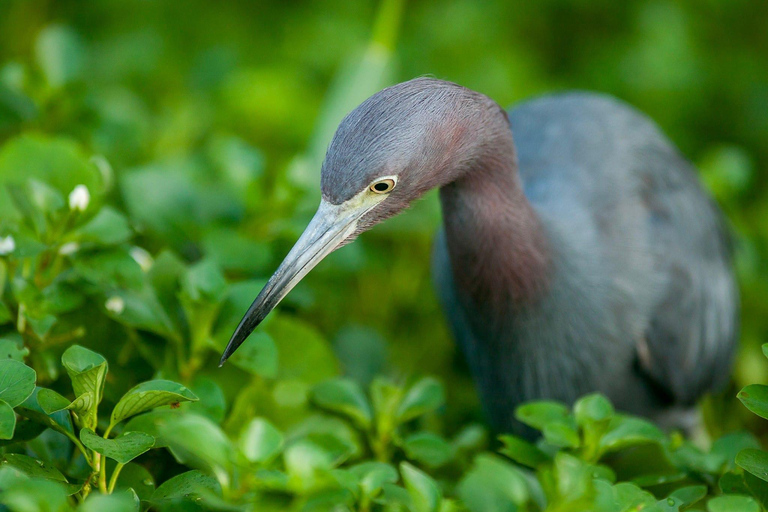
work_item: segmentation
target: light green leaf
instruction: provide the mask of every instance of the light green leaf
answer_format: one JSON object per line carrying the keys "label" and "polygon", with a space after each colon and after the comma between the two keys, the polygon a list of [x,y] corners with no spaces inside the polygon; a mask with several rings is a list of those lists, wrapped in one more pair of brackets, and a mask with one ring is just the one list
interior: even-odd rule
{"label": "light green leaf", "polygon": [[14,432],[16,425],[16,416],[12,407],[4,401],[0,400],[0,439],[9,440],[13,438]]}
{"label": "light green leaf", "polygon": [[283,444],[283,434],[278,430],[269,422],[262,418],[255,418],[246,426],[241,435],[239,441],[239,447],[241,451],[249,461],[256,463],[267,461],[281,451]]}
{"label": "light green leaf", "polygon": [[408,390],[400,403],[397,413],[397,417],[400,422],[405,422],[434,410],[443,405],[445,398],[442,386],[435,378],[427,377],[422,379],[415,384]]}
{"label": "light green leaf", "polygon": [[130,239],[133,233],[125,216],[113,208],[108,206],[103,206],[91,220],[74,232],[75,237],[80,241],[110,245],[122,243]]}
{"label": "light green leaf", "polygon": [[741,451],[736,457],[735,462],[740,467],[751,474],[764,481],[768,482],[768,453],[758,449],[748,448]]}
{"label": "light green leaf", "polygon": [[35,388],[36,374],[34,370],[23,363],[12,359],[0,360],[0,400],[6,402],[10,407],[14,408],[25,401],[31,395]]}
{"label": "light green leaf", "polygon": [[608,399],[604,396],[598,393],[594,393],[583,397],[576,402],[573,408],[575,417],[578,425],[582,426],[588,423],[605,420],[611,417],[614,413],[614,408]]}
{"label": "light green leaf", "polygon": [[463,502],[471,512],[475,512],[515,510],[514,505],[523,506],[529,499],[528,487],[523,473],[512,464],[499,457],[489,454],[480,454],[475,458],[472,468],[464,477],[458,485],[457,491]]}
{"label": "light green leaf", "polygon": [[197,396],[183,385],[167,380],[153,380],[138,384],[123,396],[112,411],[111,424],[115,424],[130,417],[155,408],[163,406],[198,400]]}
{"label": "light green leaf", "polygon": [[422,463],[432,468],[439,467],[445,464],[453,457],[454,453],[453,447],[443,438],[435,434],[427,432],[417,432],[407,437],[403,442],[402,446],[408,458]]}
{"label": "light green leaf", "polygon": [[573,426],[567,423],[560,423],[556,422],[550,424],[544,425],[542,432],[545,439],[551,445],[563,448],[576,448],[580,446],[580,440],[578,432]]}
{"label": "light green leaf", "polygon": [[376,496],[382,488],[384,484],[388,483],[392,484],[396,483],[399,477],[396,468],[389,464],[381,462],[364,462],[349,468],[349,471],[357,477],[358,483],[364,494],[370,497]]}
{"label": "light green leaf", "polygon": [[80,430],[80,440],[87,447],[105,456],[115,460],[120,463],[125,464],[149,450],[154,445],[155,439],[150,435],[140,432],[127,432],[114,439],[106,439],[98,435],[87,427]]}
{"label": "light green leaf", "polygon": [[659,443],[663,442],[665,438],[663,433],[654,425],[648,421],[637,418],[625,416],[615,416],[611,421],[607,433],[599,440],[599,447],[602,453],[606,453],[619,450],[625,447],[635,445],[649,443]]}
{"label": "light green leaf", "polygon": [[718,496],[711,499],[707,502],[707,508],[708,512],[760,512],[761,509],[759,505],[753,498],[746,496]]}
{"label": "light green leaf", "polygon": [[740,401],[743,403],[745,407],[755,414],[765,419],[768,419],[768,386],[757,384],[745,386],[737,395]]}
{"label": "light green leaf", "polygon": [[366,397],[359,385],[353,381],[339,378],[323,382],[313,388],[313,399],[318,406],[344,415],[352,419],[356,424],[365,429],[369,428],[372,420],[371,408]]}
{"label": "light green leaf", "polygon": [[703,498],[707,493],[707,486],[698,485],[696,486],[689,486],[677,489],[665,499],[659,501],[658,504],[664,511],[673,511],[677,512],[681,507],[685,507],[694,504]]}
{"label": "light green leaf", "polygon": [[66,398],[54,391],[43,387],[38,393],[38,401],[45,413],[49,415],[62,410],[71,410],[80,415],[85,415],[91,408],[94,404],[93,394],[89,392],[81,395],[71,402]]}
{"label": "light green leaf", "polygon": [[414,512],[436,512],[440,504],[442,497],[440,490],[435,481],[425,473],[406,462],[400,463],[400,471],[406,488],[412,500]]}
{"label": "light green leaf", "polygon": [[54,87],[60,87],[80,77],[85,63],[85,50],[79,36],[71,28],[61,25],[50,25],[42,30],[38,35],[35,46],[35,57],[49,84]]}
{"label": "light green leaf", "polygon": [[96,493],[91,493],[86,501],[77,508],[78,512],[139,512],[140,508],[140,503],[136,494],[131,490],[124,490],[108,495]]}
{"label": "light green leaf", "polygon": [[63,482],[67,482],[65,476],[57,469],[48,463],[22,454],[17,454],[9,453],[4,456],[3,461],[13,468],[17,469],[30,477],[41,478]]}
{"label": "light green leaf", "polygon": [[74,431],[72,426],[71,415],[66,411],[61,411],[48,415],[40,405],[38,399],[39,392],[45,388],[36,387],[32,394],[20,405],[16,408],[16,412],[34,421],[42,424],[57,431],[67,434],[72,435]]}
{"label": "light green leaf", "polygon": [[567,407],[559,402],[549,401],[537,401],[524,404],[518,407],[515,412],[515,417],[524,424],[539,430],[543,430],[546,425],[556,423],[562,423],[569,424],[573,423],[569,415],[569,411]]}
{"label": "light green leaf", "polygon": [[168,418],[165,422],[158,425],[161,436],[166,439],[175,457],[182,463],[213,470],[220,482],[224,485],[228,485],[230,472],[235,452],[231,443],[220,427],[205,417],[189,413]]}
{"label": "light green leaf", "polygon": [[189,271],[182,277],[182,291],[188,298],[194,302],[200,302],[202,301],[214,303],[218,302],[222,299],[225,292],[227,284],[223,274],[217,264],[211,260],[203,260],[190,267]]}

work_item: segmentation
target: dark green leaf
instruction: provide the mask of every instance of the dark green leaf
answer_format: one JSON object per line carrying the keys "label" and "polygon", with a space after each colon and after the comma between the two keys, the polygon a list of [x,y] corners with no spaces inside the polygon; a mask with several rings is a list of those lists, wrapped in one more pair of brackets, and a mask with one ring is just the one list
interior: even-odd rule
{"label": "dark green leaf", "polygon": [[17,454],[9,453],[4,456],[3,462],[17,469],[31,477],[42,478],[63,482],[67,482],[66,478],[58,469],[47,463],[22,454]]}
{"label": "dark green leaf", "polygon": [[197,396],[184,386],[168,380],[153,380],[138,384],[123,396],[112,411],[111,423],[116,424],[130,417],[155,408],[163,406],[198,400]]}
{"label": "dark green leaf", "polygon": [[768,453],[758,449],[747,448],[743,450],[737,455],[735,460],[737,465],[746,471],[764,481],[768,482]]}
{"label": "dark green leaf", "polygon": [[39,404],[38,397],[40,391],[45,388],[36,387],[32,394],[20,405],[16,408],[16,412],[28,418],[60,432],[72,434],[74,432],[70,415],[68,411],[61,411],[48,415]]}
{"label": "dark green leaf", "polygon": [[277,348],[271,336],[263,331],[256,331],[250,335],[234,354],[230,357],[228,361],[240,368],[252,374],[261,376],[265,378],[273,378],[277,375],[278,369],[278,355]]}
{"label": "dark green leaf", "polygon": [[127,432],[113,439],[106,439],[98,435],[88,428],[83,428],[80,432],[80,440],[87,447],[105,456],[115,460],[120,463],[125,464],[149,450],[154,445],[155,439],[150,435],[140,432]]}
{"label": "dark green leaf", "polygon": [[13,333],[0,337],[0,359],[13,359],[22,363],[29,353],[29,349],[25,347],[21,336],[15,333]]}
{"label": "dark green leaf", "polygon": [[768,419],[768,386],[757,384],[745,386],[737,395],[740,401],[743,403],[745,407],[755,414],[765,419]]}
{"label": "dark green leaf", "polygon": [[13,438],[16,425],[16,415],[12,407],[7,403],[1,400],[0,401],[0,439],[5,440],[9,440]]}
{"label": "dark green leaf", "polygon": [[4,359],[0,361],[0,399],[13,408],[24,402],[32,393],[35,388],[36,374],[34,370],[23,363],[12,359]]}
{"label": "dark green leaf", "polygon": [[218,482],[213,478],[197,470],[192,470],[173,477],[162,484],[155,490],[151,497],[150,502],[154,504],[160,504],[164,502],[180,499],[188,499],[193,500],[206,492],[217,494],[221,494],[221,488]]}

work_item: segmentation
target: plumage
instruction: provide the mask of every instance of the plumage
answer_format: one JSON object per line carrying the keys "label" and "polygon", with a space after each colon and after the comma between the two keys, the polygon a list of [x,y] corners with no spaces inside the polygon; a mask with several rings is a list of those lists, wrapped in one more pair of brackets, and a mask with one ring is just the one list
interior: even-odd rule
{"label": "plumage", "polygon": [[[466,357],[492,424],[498,429],[530,434],[514,420],[514,408],[523,401],[548,398],[571,402],[584,393],[599,391],[610,397],[619,409],[661,420],[691,407],[700,395],[721,385],[727,378],[737,334],[738,294],[733,276],[727,230],[720,211],[700,185],[695,170],[648,118],[616,99],[591,93],[566,93],[532,100],[507,113],[486,96],[448,82],[423,77],[385,89],[367,100],[344,119],[331,143],[322,169],[322,205],[304,234],[249,310],[228,345],[222,363],[288,291],[328,253],[350,241],[371,226],[399,212],[428,190],[439,186],[444,225],[435,241],[433,272],[439,296],[454,334]],[[386,177],[394,187],[380,195],[373,186]]]}

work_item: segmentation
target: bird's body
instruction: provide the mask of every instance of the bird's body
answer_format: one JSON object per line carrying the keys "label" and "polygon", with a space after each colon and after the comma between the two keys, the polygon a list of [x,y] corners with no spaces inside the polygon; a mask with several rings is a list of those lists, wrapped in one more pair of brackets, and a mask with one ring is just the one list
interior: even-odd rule
{"label": "bird's body", "polygon": [[527,433],[514,419],[515,406],[529,399],[554,399],[571,402],[584,393],[599,391],[611,398],[619,409],[659,419],[671,411],[690,407],[700,395],[726,380],[736,338],[738,303],[726,230],[718,209],[700,185],[693,168],[646,117],[616,100],[592,94],[571,93],[530,101],[507,114],[490,98],[452,83],[423,78],[395,85],[374,95],[347,116],[337,130],[322,167],[322,202],[312,222],[249,309],[225,351],[222,363],[294,285],[325,256],[380,221],[398,213],[429,189],[440,188],[444,225],[435,245],[433,268],[438,291],[452,329],[468,361],[490,419],[497,429]]}
{"label": "bird's body", "polygon": [[[526,264],[521,270],[534,285],[511,287],[501,308],[488,307],[486,291],[479,300],[457,284],[446,237],[462,238],[455,243],[484,251],[513,250],[514,241],[488,245],[473,237],[486,237],[482,229],[442,229],[435,244],[433,275],[454,334],[464,351],[493,424],[504,431],[521,429],[513,419],[515,406],[530,399],[555,399],[569,403],[587,392],[598,391],[608,396],[619,409],[661,420],[682,417],[673,413],[692,406],[700,395],[726,381],[736,336],[738,306],[727,233],[716,205],[701,188],[694,170],[649,119],[626,105],[608,97],[585,93],[569,93],[534,100],[512,110],[510,116],[524,195],[531,206],[533,219],[522,223],[532,231],[521,235],[520,228],[507,230],[510,240],[543,235],[540,265]],[[464,255],[457,267],[474,279],[498,283],[499,275],[480,258],[475,271],[467,272],[467,263],[473,259]],[[504,204],[484,205],[495,219],[519,216],[520,198]],[[451,215],[461,191],[443,191],[441,196],[447,221]],[[520,257],[510,254],[505,262],[513,267]],[[497,172],[515,172],[502,165]]]}

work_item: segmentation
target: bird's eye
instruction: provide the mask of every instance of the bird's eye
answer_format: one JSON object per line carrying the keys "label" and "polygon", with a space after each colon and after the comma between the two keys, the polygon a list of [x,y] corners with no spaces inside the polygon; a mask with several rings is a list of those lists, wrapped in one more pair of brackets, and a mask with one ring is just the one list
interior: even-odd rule
{"label": "bird's eye", "polygon": [[380,180],[374,183],[370,186],[370,190],[375,193],[380,194],[388,193],[394,188],[396,183],[394,179],[388,178]]}

